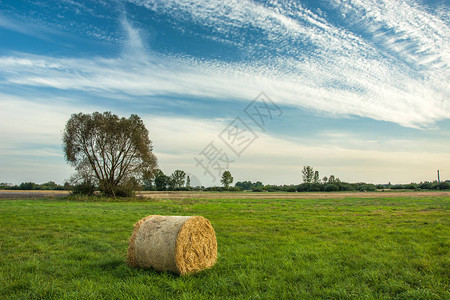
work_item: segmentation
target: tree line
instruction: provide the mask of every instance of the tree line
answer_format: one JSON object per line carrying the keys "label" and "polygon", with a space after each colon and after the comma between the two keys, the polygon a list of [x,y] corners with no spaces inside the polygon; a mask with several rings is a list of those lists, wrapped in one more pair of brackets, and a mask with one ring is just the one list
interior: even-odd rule
{"label": "tree line", "polygon": [[0,183],[0,190],[68,190],[71,188],[67,185],[60,185],[56,183],[53,181],[49,181],[49,182],[41,184],[37,184],[33,182],[24,182],[18,185],[14,185],[6,183]]}
{"label": "tree line", "polygon": [[[215,191],[219,192],[224,191],[237,192],[241,191],[264,192],[319,192],[323,191],[327,192],[340,191],[367,191],[386,190],[390,189],[395,190],[450,190],[450,182],[429,182],[427,181],[418,183],[400,184],[374,184],[361,182],[359,183],[351,183],[339,181],[332,183],[324,183],[324,181],[317,183],[307,183],[284,185],[276,185],[268,184],[264,185],[261,181],[254,182],[248,181],[242,181],[236,182],[234,186],[224,187],[226,186],[213,186],[209,187],[201,186],[189,186],[189,175],[183,185],[177,187],[162,180],[156,185],[154,181],[145,183],[136,187],[136,191],[142,190],[147,191]],[[88,191],[82,191],[80,186],[73,186],[67,182],[63,185],[59,185],[52,181],[41,184],[31,182],[25,182],[18,185],[13,185],[5,183],[0,183],[0,190],[66,190],[81,193],[92,194],[100,189],[94,186],[90,186]]]}
{"label": "tree line", "polygon": [[63,149],[66,162],[75,168],[75,172],[65,184],[61,186],[52,181],[42,184],[26,182],[13,186],[6,184],[0,184],[0,189],[19,190],[70,190],[74,193],[87,194],[93,194],[96,190],[107,196],[131,196],[137,190],[155,190],[159,191],[172,190],[236,191],[276,191],[301,192],[324,191],[328,192],[339,191],[371,191],[379,189],[436,189],[443,190],[450,189],[450,182],[424,182],[419,184],[413,183],[405,185],[378,185],[363,183],[351,183],[343,182],[332,174],[321,178],[318,171],[309,166],[304,166],[301,172],[303,183],[296,185],[264,185],[259,181],[253,183],[249,181],[238,182],[233,186],[234,179],[228,169],[222,173],[221,182],[222,186],[216,187],[191,186],[191,178],[185,171],[178,169],[168,176],[158,167],[157,159],[153,152],[153,148],[149,133],[140,117],[132,114],[129,118],[119,117],[109,112],[100,113],[95,112],[91,114],[78,113],[71,116],[66,124],[63,134]]}

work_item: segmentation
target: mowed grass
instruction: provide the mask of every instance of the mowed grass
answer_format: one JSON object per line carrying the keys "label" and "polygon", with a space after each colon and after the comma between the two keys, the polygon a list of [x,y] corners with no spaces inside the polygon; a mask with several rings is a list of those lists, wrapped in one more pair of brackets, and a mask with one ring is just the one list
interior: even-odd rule
{"label": "mowed grass", "polygon": [[[239,200],[225,199],[203,200],[198,199],[108,202],[91,201],[87,202],[63,199],[41,200],[0,200],[0,298],[115,299],[128,298],[157,299],[173,298],[182,299],[216,299],[223,298],[246,299],[309,299],[313,298],[340,299],[449,299],[450,241],[449,197],[434,197],[406,197],[367,199],[350,198],[342,199]],[[149,214],[176,215],[202,215],[211,221],[217,235],[219,256],[217,264],[211,269],[197,274],[181,277],[168,273],[129,268],[125,262],[129,236],[136,221]]]}

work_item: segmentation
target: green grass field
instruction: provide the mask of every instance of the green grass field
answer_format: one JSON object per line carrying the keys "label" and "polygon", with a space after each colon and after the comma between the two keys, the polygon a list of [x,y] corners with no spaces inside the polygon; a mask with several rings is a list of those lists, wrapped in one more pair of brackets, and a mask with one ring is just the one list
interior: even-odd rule
{"label": "green grass field", "polygon": [[[450,232],[449,197],[401,197],[392,198],[361,199],[357,198],[333,199],[246,200],[218,199],[155,200],[122,202],[78,201],[65,199],[35,200],[0,200],[0,298],[58,298],[76,299],[123,298],[162,299],[166,298],[199,299],[229,298],[240,299],[308,299],[315,298],[338,299],[450,299],[449,279],[450,271],[449,243]],[[158,273],[151,270],[131,269],[125,263],[128,240],[135,222],[149,214],[176,215],[201,215],[210,220],[216,232],[219,249],[218,263],[211,269],[197,274],[181,277],[168,273]]]}

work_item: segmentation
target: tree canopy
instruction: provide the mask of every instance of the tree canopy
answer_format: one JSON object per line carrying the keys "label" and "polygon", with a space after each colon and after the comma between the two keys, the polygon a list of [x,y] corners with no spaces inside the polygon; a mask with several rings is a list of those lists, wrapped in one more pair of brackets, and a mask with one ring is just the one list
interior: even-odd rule
{"label": "tree canopy", "polygon": [[[306,183],[312,183],[314,179],[314,171],[312,167],[310,166],[303,166],[302,174],[303,182]],[[318,174],[317,175],[318,177]]]}
{"label": "tree canopy", "polygon": [[186,174],[184,171],[180,170],[175,170],[170,177],[171,184],[174,189],[181,188],[184,186],[185,182]]}
{"label": "tree canopy", "polygon": [[227,190],[228,189],[230,184],[232,183],[234,179],[229,171],[224,171],[221,178],[221,182],[224,186]]}
{"label": "tree canopy", "polygon": [[140,117],[132,114],[129,118],[120,118],[110,112],[95,112],[91,114],[78,113],[71,116],[66,125],[63,135],[63,146],[65,158],[70,165],[74,166],[77,172],[75,179],[80,183],[95,183],[104,194],[112,196],[118,196],[126,190],[131,190],[136,182],[144,178],[153,177],[157,166],[157,160],[152,151],[152,144],[149,138],[149,133]]}

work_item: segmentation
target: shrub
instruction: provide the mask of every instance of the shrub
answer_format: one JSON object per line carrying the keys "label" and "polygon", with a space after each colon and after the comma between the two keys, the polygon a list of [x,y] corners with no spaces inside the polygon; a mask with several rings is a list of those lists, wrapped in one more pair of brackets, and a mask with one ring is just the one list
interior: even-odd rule
{"label": "shrub", "polygon": [[353,186],[351,184],[343,183],[340,188],[341,191],[353,191],[355,190]]}
{"label": "shrub", "polygon": [[82,183],[75,185],[72,190],[72,194],[85,195],[93,195],[95,190],[95,186],[91,183],[86,181]]}
{"label": "shrub", "polygon": [[417,184],[411,183],[409,184],[404,185],[404,188],[407,189],[416,189],[418,187]]}
{"label": "shrub", "polygon": [[445,190],[450,189],[450,184],[446,182],[441,182],[437,184],[434,187],[434,189],[441,190]]}
{"label": "shrub", "polygon": [[419,184],[418,188],[423,189],[432,189],[433,185],[432,183],[428,182],[424,182],[420,184]]}
{"label": "shrub", "polygon": [[333,184],[327,184],[325,187],[325,191],[330,192],[339,191],[339,187],[337,185]]}

